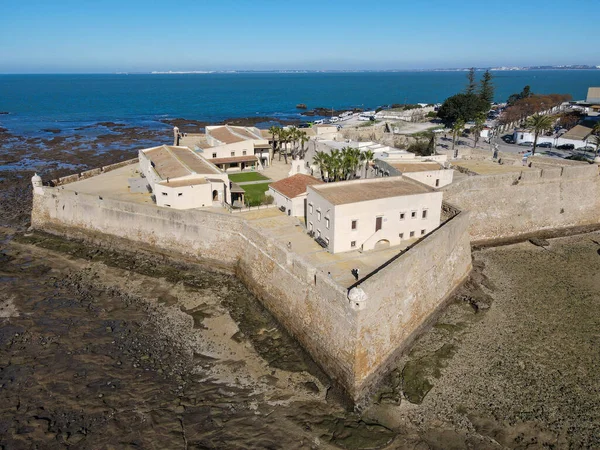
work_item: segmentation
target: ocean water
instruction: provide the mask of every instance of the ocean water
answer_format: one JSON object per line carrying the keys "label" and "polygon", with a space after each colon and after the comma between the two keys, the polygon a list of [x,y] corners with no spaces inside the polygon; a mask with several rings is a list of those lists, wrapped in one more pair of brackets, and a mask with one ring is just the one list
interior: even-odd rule
{"label": "ocean water", "polygon": [[[0,116],[0,125],[15,134],[32,135],[44,128],[57,128],[65,131],[103,121],[120,121],[133,125],[151,127],[165,127],[159,121],[166,118],[180,118],[214,121],[235,117],[266,116],[288,118],[300,117],[295,104],[304,103],[310,108],[320,107],[341,109],[352,107],[371,108],[392,103],[439,102],[463,89],[466,83],[466,72],[383,72],[379,73],[239,73],[223,74],[47,75],[0,75],[0,110],[10,114]],[[534,93],[570,93],[574,99],[584,99],[589,86],[600,86],[600,71],[587,70],[493,72],[497,101],[502,101],[528,84]]]}

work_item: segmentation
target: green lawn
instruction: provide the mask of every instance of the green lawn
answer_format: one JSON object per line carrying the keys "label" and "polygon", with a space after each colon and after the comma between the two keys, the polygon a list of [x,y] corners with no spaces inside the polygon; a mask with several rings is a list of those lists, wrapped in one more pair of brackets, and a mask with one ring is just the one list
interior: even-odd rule
{"label": "green lawn", "polygon": [[244,172],[246,173],[228,174],[229,179],[233,182],[239,183],[240,182],[258,181],[263,180],[267,180],[268,178],[256,172]]}
{"label": "green lawn", "polygon": [[250,203],[251,206],[256,206],[260,204],[264,199],[265,193],[268,189],[269,183],[262,183],[258,184],[253,184],[240,186],[245,190],[245,195],[246,203]]}

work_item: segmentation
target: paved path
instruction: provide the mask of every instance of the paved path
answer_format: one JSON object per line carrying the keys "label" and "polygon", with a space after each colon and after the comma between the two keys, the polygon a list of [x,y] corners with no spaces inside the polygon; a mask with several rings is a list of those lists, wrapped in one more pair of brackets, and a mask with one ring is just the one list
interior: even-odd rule
{"label": "paved path", "polygon": [[270,179],[265,179],[263,180],[252,181],[240,182],[233,182],[240,186],[256,184],[271,183],[274,181]]}

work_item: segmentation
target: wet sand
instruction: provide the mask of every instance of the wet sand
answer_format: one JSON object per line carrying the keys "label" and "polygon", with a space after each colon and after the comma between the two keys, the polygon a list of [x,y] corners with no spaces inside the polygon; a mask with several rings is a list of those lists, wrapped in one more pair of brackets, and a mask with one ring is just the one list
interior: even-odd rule
{"label": "wet sand", "polygon": [[1,293],[0,318],[0,446],[22,448],[75,445],[79,448],[536,448],[597,448],[600,444],[599,402],[600,280],[600,233],[551,240],[546,249],[527,243],[475,251],[475,272],[431,330],[423,335],[379,389],[369,406],[360,413],[349,411],[311,360],[233,276],[138,255],[92,248],[37,233],[5,241],[0,258]]}

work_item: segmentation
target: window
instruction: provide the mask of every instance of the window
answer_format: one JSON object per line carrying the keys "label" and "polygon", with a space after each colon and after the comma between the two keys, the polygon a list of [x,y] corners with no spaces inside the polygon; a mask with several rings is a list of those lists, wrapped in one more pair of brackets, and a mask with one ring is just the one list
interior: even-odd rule
{"label": "window", "polygon": [[311,231],[313,231],[313,223],[311,222],[309,222],[309,231],[313,232]]}
{"label": "window", "polygon": [[411,238],[414,237],[415,233],[416,232],[412,231],[411,230],[410,235]]}
{"label": "window", "polygon": [[316,235],[318,239],[319,238],[321,237],[321,233],[320,229],[317,229]]}
{"label": "window", "polygon": [[405,218],[405,214],[406,213],[402,212],[400,214],[400,220],[404,220]]}
{"label": "window", "polygon": [[231,153],[231,157],[234,157],[235,156],[235,152],[233,150]]}
{"label": "window", "polygon": [[350,246],[352,247],[350,248],[355,248],[356,246],[356,241],[351,241]]}
{"label": "window", "polygon": [[404,233],[399,233],[399,238],[402,239],[404,238]]}
{"label": "window", "polygon": [[172,206],[170,204],[166,204],[163,206],[170,207]]}
{"label": "window", "polygon": [[166,192],[162,192],[163,197],[164,196],[167,196],[169,194]]}
{"label": "window", "polygon": [[439,184],[440,180],[438,179],[436,179],[435,184],[436,187],[439,187]]}
{"label": "window", "polygon": [[244,157],[245,156],[247,155],[247,151],[243,150],[245,151],[242,152]]}
{"label": "window", "polygon": [[421,230],[421,235],[425,235],[426,234],[426,230],[424,229]]}
{"label": "window", "polygon": [[317,210],[317,220],[320,221],[321,221],[321,211],[319,210]]}
{"label": "window", "polygon": [[412,211],[411,214],[411,218],[413,218],[413,219],[417,217],[417,211]]}
{"label": "window", "polygon": [[326,237],[325,240],[327,244],[328,246],[330,242],[329,238]]}
{"label": "window", "polygon": [[425,208],[422,212],[422,219],[426,219],[427,217],[427,211]]}
{"label": "window", "polygon": [[216,158],[217,157],[217,153],[212,153],[212,158]]}
{"label": "window", "polygon": [[181,197],[183,194],[184,193],[178,193],[178,197]]}
{"label": "window", "polygon": [[327,230],[328,229],[330,228],[330,221],[329,217],[325,217],[325,222]]}
{"label": "window", "polygon": [[312,214],[313,212],[313,204],[311,203],[309,203],[309,213]]}
{"label": "window", "polygon": [[352,230],[356,230],[357,228],[357,220],[352,220],[351,224],[351,228]]}
{"label": "window", "polygon": [[383,218],[382,216],[378,216],[377,218],[376,216],[375,231],[376,232],[383,228],[382,227]]}

